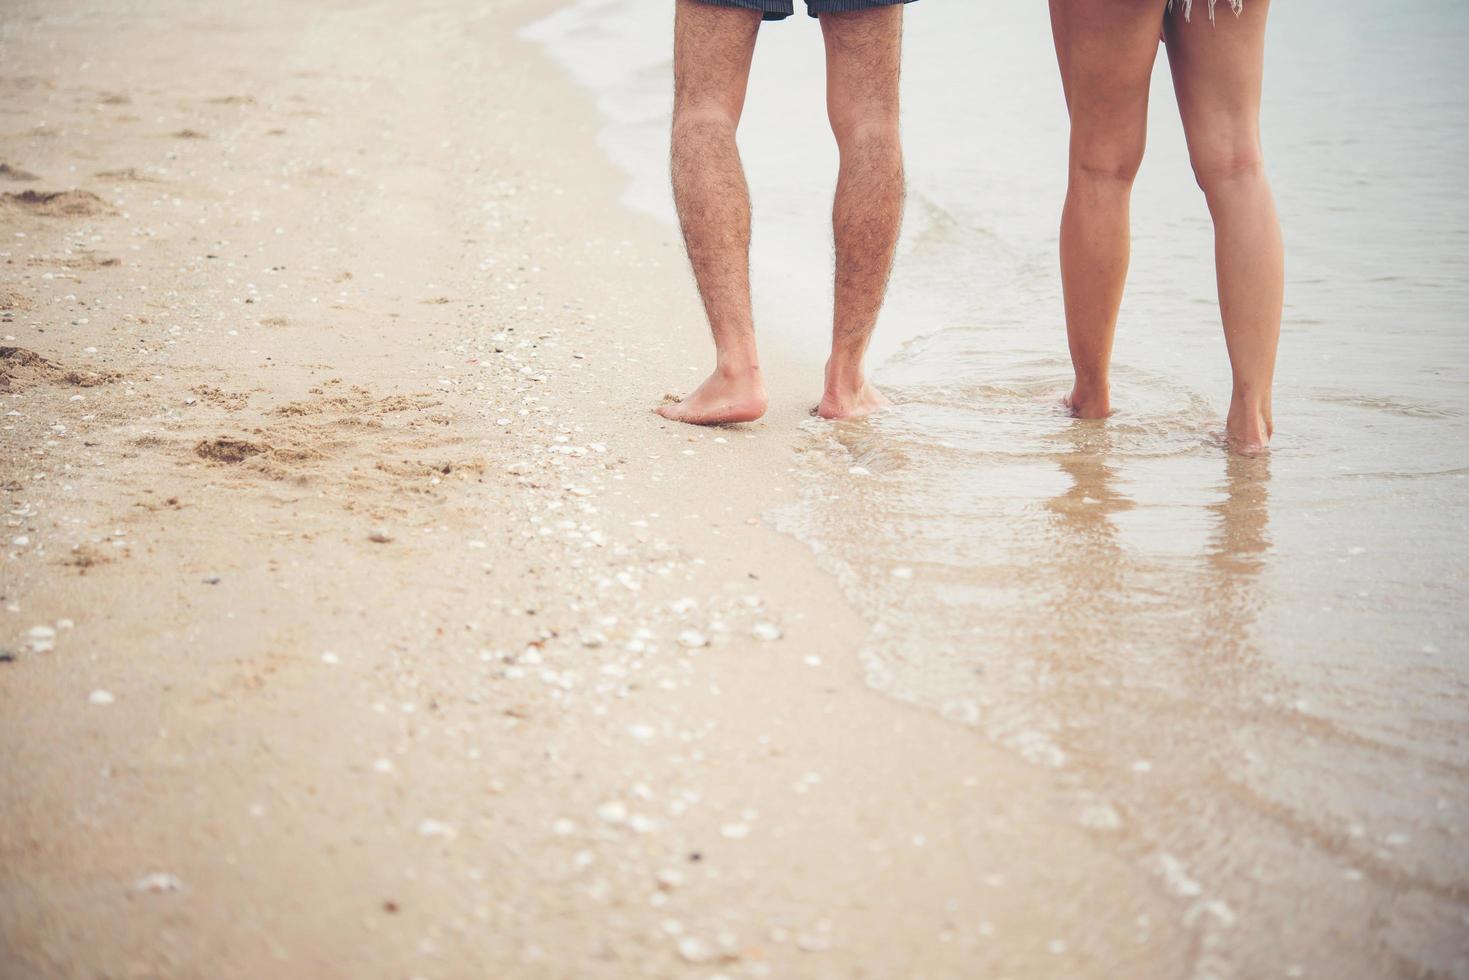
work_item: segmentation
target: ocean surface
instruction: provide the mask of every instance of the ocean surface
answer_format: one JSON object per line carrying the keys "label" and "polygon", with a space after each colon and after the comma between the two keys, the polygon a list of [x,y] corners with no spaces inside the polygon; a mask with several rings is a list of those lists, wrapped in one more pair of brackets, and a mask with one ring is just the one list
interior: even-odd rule
{"label": "ocean surface", "polygon": [[[1469,7],[1451,0],[1291,0],[1273,5],[1263,129],[1287,245],[1287,294],[1271,454],[1247,460],[1220,449],[1230,377],[1217,313],[1209,219],[1190,172],[1163,53],[1155,73],[1148,154],[1134,194],[1133,261],[1115,349],[1114,419],[1074,422],[1056,407],[1069,382],[1055,239],[1065,182],[1066,121],[1044,2],[1023,0],[968,4],[928,0],[907,8],[904,121],[911,192],[901,254],[875,347],[876,377],[898,407],[864,423],[809,423],[801,453],[802,503],[774,516],[782,529],[806,541],[872,625],[860,656],[872,687],[964,725],[1049,771],[1103,848],[1153,870],[1196,936],[1193,977],[1469,977],[1469,299]],[[741,140],[755,204],[756,316],[767,357],[821,362],[830,321],[829,209],[836,159],[824,116],[821,36],[817,23],[801,17],[763,27]],[[672,5],[648,0],[580,0],[528,30],[595,93],[607,120],[602,145],[631,174],[627,204],[673,221],[666,176]]]}

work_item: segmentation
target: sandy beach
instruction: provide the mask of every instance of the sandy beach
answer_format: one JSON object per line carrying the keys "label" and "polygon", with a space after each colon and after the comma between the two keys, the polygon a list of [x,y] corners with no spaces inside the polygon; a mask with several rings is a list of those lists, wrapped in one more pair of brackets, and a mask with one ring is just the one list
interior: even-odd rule
{"label": "sandy beach", "polygon": [[[773,375],[777,409],[759,426],[710,433],[675,427],[647,411],[670,375],[694,380],[708,343],[674,235],[617,205],[622,179],[598,154],[592,106],[515,28],[552,8],[549,2],[206,5],[120,2],[10,5],[3,16],[4,430],[0,476],[7,492],[0,719],[7,756],[0,786],[0,959],[5,977],[483,977],[1168,975],[1189,951],[1152,876],[1132,864],[1088,858],[1086,814],[1048,800],[1040,774],[961,729],[866,691],[852,656],[861,623],[803,545],[772,530],[761,515],[795,493],[788,478],[809,366],[791,363]],[[1127,913],[1131,928],[1068,931],[1047,917],[1045,895],[1080,892]]]}

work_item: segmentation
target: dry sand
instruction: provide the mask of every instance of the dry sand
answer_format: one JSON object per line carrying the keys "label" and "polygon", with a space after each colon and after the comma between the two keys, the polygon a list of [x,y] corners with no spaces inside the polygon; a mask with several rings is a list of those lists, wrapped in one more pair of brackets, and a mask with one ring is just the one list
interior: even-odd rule
{"label": "dry sand", "polygon": [[[796,427],[816,393],[817,365],[773,362],[775,410],[762,424],[707,433],[662,422],[649,405],[698,381],[708,342],[676,237],[615,203],[622,182],[598,152],[593,108],[514,28],[554,7],[548,0],[261,3],[18,0],[0,12],[0,218],[3,234],[0,474],[6,497],[0,642],[0,973],[5,977],[996,977],[1177,975],[1194,953],[1163,884],[1139,864],[1105,856],[1052,781],[964,729],[882,699],[863,688],[853,654],[865,627],[799,543],[775,533],[764,516],[789,501]],[[1094,924],[1074,909],[1108,909]]]}

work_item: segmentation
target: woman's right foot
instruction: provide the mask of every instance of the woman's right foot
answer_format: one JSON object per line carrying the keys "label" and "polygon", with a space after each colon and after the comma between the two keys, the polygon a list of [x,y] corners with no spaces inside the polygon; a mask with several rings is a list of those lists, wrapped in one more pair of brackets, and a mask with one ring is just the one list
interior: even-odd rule
{"label": "woman's right foot", "polygon": [[1098,391],[1084,388],[1078,383],[1069,395],[1062,399],[1063,404],[1072,416],[1079,419],[1104,419],[1111,415],[1109,391],[1105,386]]}

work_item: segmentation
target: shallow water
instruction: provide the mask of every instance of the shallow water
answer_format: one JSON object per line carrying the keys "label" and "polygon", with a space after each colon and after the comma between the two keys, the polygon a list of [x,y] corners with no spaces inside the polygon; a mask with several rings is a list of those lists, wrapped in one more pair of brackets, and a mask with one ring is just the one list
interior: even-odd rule
{"label": "shallow water", "polygon": [[[781,527],[808,542],[873,626],[861,656],[872,686],[964,724],[1055,773],[1057,789],[1106,848],[1142,862],[1178,900],[1181,920],[1197,933],[1195,976],[1469,976],[1469,613],[1465,613],[1469,501],[1469,200],[1469,101],[1461,55],[1469,41],[1469,7],[1437,0],[1385,4],[1299,0],[1274,5],[1264,135],[1288,243],[1287,306],[1275,409],[1278,437],[1268,458],[1232,458],[1218,444],[1230,382],[1215,305],[1209,222],[1190,175],[1162,53],[1155,82],[1149,152],[1134,199],[1134,260],[1116,348],[1116,417],[1104,423],[1071,421],[1055,405],[1069,382],[1054,237],[1064,187],[1065,118],[1043,3],[909,7],[905,121],[912,192],[904,244],[879,338],[879,378],[899,407],[866,423],[807,426],[801,505],[777,515]],[[819,358],[829,300],[826,216],[835,162],[821,115],[819,30],[799,18],[764,30],[742,139],[757,207],[756,308],[764,335]],[[587,0],[534,30],[596,86],[611,118],[604,142],[633,173],[629,203],[670,217],[664,175],[668,10],[632,0]]]}

